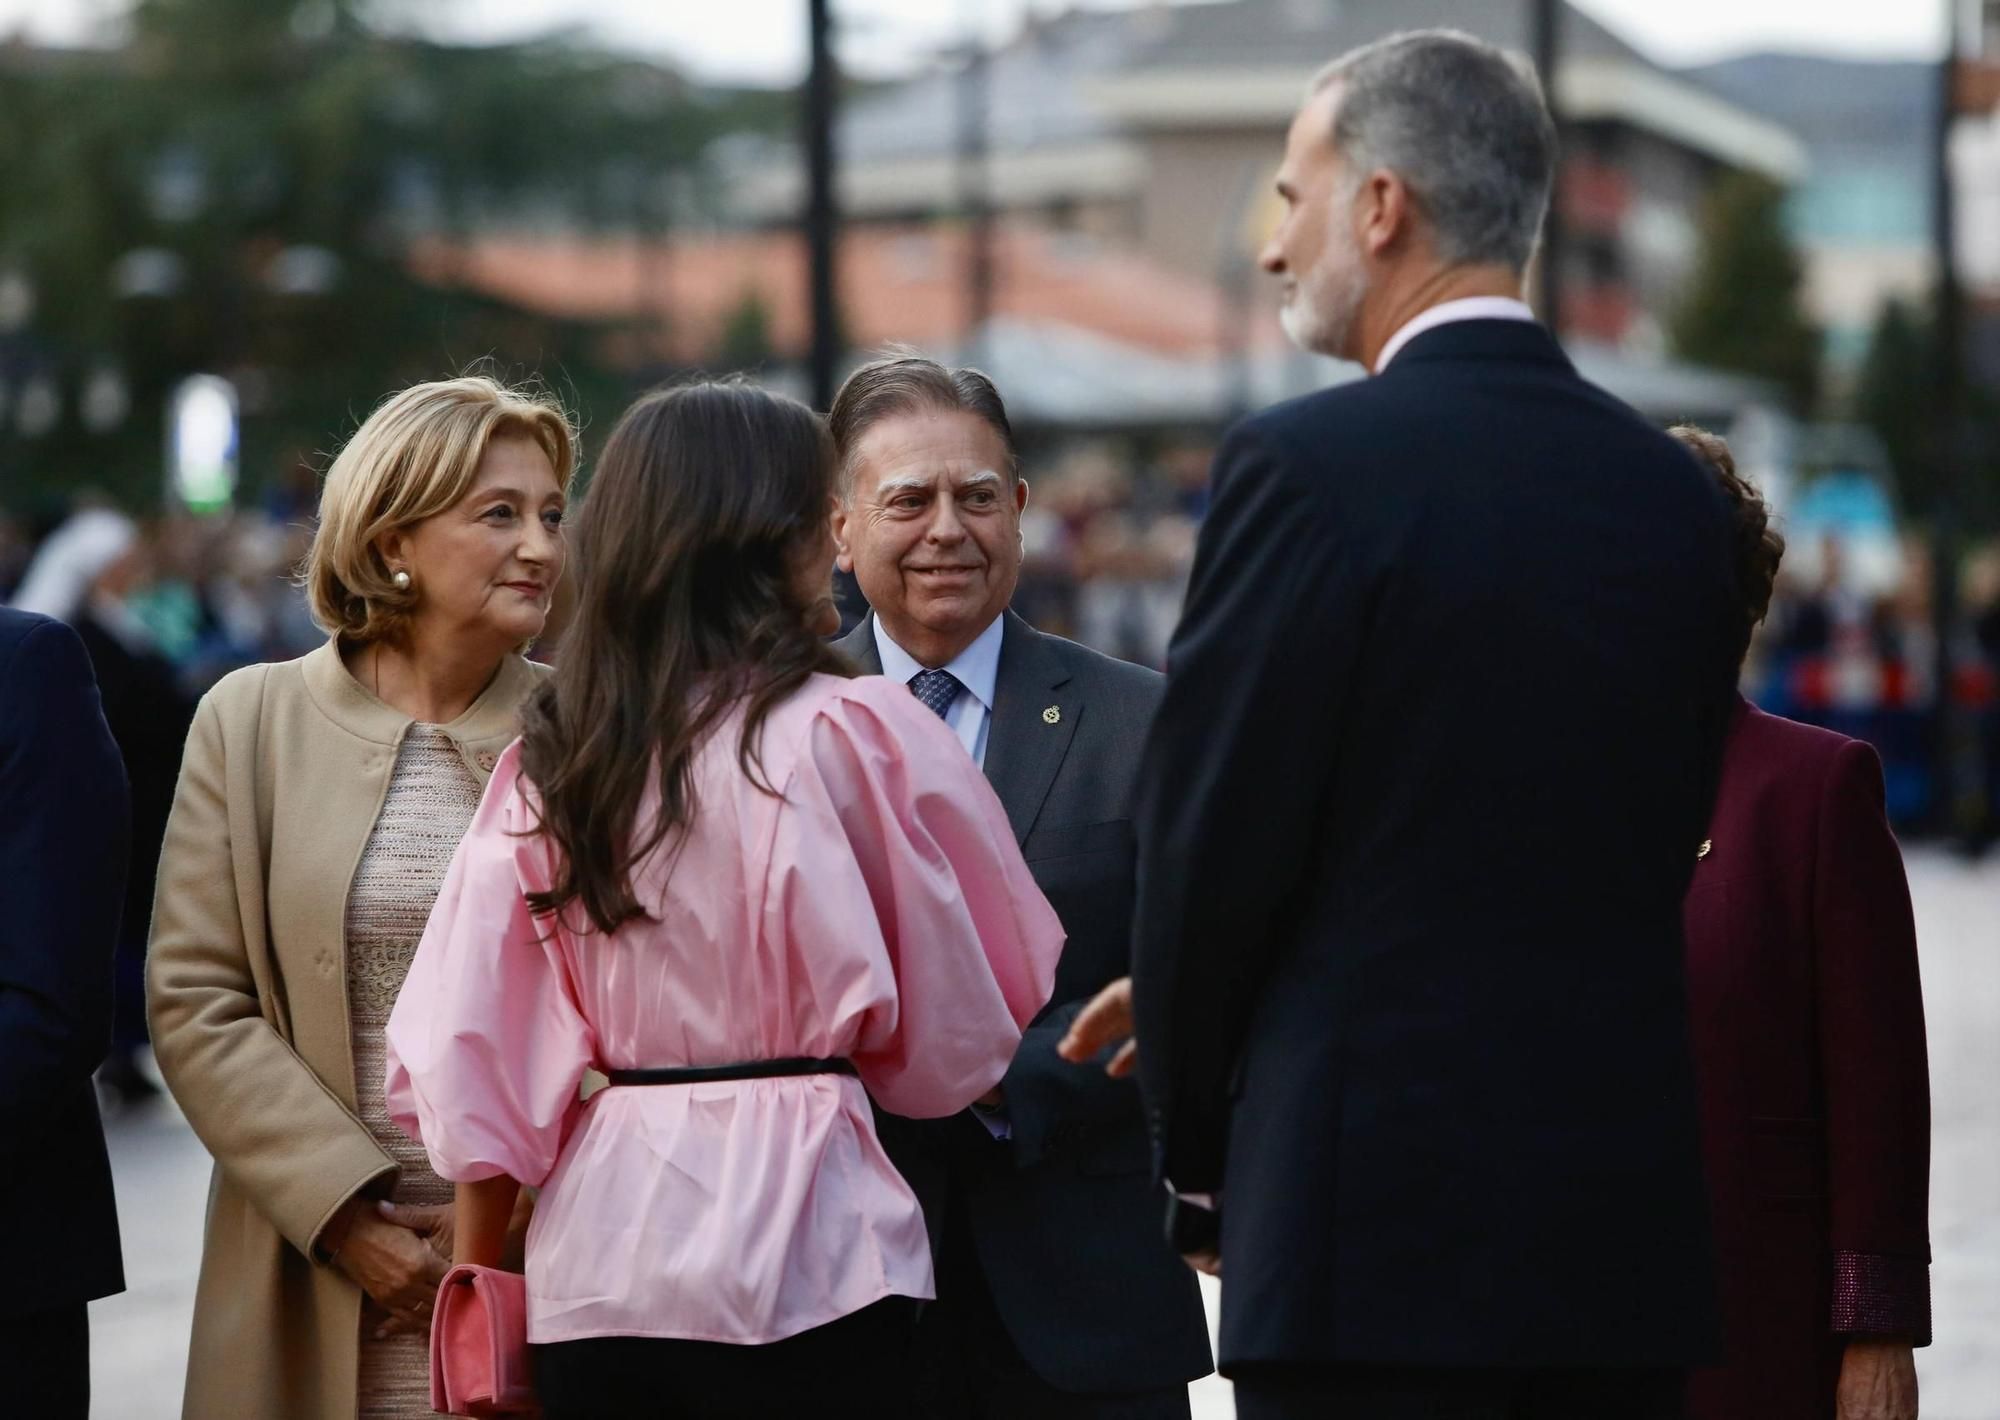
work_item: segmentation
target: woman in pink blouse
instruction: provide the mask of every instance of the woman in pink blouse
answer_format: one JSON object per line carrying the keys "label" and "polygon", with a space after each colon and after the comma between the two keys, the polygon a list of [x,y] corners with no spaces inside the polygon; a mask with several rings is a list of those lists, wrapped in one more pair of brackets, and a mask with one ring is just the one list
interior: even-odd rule
{"label": "woman in pink blouse", "polygon": [[[529,706],[522,739],[503,755],[449,873],[388,1028],[390,1109],[457,1189],[456,1259],[493,1265],[518,1186],[542,1189],[526,1251],[529,1340],[549,1417],[650,1414],[721,1416],[823,1412],[843,1395],[894,1414],[912,1298],[933,1296],[929,1247],[919,1205],[876,1141],[869,1096],[897,1115],[949,1116],[992,1092],[1050,987],[1063,932],[1024,865],[999,802],[952,732],[901,685],[851,674],[820,638],[832,627],[827,519],[834,460],[821,420],[800,404],[743,384],[699,384],[649,396],[626,414],[606,445],[575,533],[580,602],[555,675]],[[578,1103],[585,1069],[605,1071],[612,1084]]]}

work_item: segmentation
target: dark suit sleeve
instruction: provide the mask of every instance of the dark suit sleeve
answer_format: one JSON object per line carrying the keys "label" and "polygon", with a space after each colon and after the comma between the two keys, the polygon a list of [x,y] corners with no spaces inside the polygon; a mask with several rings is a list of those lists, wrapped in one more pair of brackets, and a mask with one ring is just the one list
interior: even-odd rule
{"label": "dark suit sleeve", "polygon": [[1135,1122],[1140,1116],[1135,1082],[1109,1078],[1097,1064],[1080,1067],[1061,1058],[1055,1050],[1088,998],[1060,1003],[1027,1028],[1002,1084],[1015,1166],[1032,1167],[1068,1137],[1084,1138],[1083,1130],[1094,1126]]}
{"label": "dark suit sleeve", "polygon": [[1230,1075],[1309,859],[1341,729],[1343,687],[1351,681],[1368,611],[1351,549],[1329,513],[1324,468],[1307,470],[1263,435],[1238,426],[1217,455],[1213,506],[1200,534],[1184,615],[1170,647],[1166,692],[1145,751],[1135,817],[1139,854],[1134,986],[1141,1077],[1159,1172],[1182,1192],[1211,1192],[1221,1185]]}
{"label": "dark suit sleeve", "polygon": [[1833,1330],[1929,1344],[1931,1333],[1928,1264],[1929,1097],[1925,1031],[1914,922],[1902,859],[1885,814],[1882,771],[1874,749],[1851,741],[1838,750],[1824,785],[1819,818],[1814,904],[1820,1050],[1824,1064],[1834,1285]]}
{"label": "dark suit sleeve", "polygon": [[0,697],[0,1137],[19,1139],[32,1134],[50,1106],[66,1106],[109,1048],[113,963],[127,868],[130,803],[121,760],[104,721],[90,661],[72,630],[49,621],[26,632],[0,676],[8,688]]}

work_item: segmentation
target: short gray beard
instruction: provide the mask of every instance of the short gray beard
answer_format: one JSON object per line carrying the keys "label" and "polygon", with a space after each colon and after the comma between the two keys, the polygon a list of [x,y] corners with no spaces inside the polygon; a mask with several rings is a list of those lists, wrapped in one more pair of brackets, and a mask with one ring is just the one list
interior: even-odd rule
{"label": "short gray beard", "polygon": [[[1281,323],[1290,341],[1305,351],[1343,359],[1370,285],[1349,222],[1343,220],[1355,194],[1351,190],[1338,197],[1332,205],[1336,220],[1331,223],[1318,263],[1297,277],[1294,296],[1281,310]],[[1344,264],[1333,260],[1337,254],[1347,258]]]}

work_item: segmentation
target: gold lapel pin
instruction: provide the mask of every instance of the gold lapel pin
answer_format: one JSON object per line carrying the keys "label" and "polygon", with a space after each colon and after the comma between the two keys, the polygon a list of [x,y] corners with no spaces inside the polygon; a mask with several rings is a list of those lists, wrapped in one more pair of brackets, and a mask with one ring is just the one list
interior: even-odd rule
{"label": "gold lapel pin", "polygon": [[1055,725],[1059,723],[1061,718],[1060,706],[1052,705],[1042,711],[1042,718],[1048,725]]}
{"label": "gold lapel pin", "polygon": [[1702,860],[1709,856],[1712,850],[1712,840],[1705,839],[1700,845],[1697,851],[1697,861]]}

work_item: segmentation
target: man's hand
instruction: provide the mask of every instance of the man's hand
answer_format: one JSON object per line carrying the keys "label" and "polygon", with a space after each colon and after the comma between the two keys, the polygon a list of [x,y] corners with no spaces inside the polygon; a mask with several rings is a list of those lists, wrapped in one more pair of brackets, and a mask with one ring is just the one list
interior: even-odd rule
{"label": "man's hand", "polygon": [[[1119,1079],[1132,1073],[1137,1063],[1138,1044],[1133,1035],[1134,1026],[1131,979],[1125,976],[1107,985],[1081,1010],[1058,1047],[1058,1053],[1071,1063],[1085,1063],[1110,1045],[1123,1043],[1105,1068],[1108,1074]],[[1178,1200],[1169,1217],[1169,1233],[1189,1266],[1207,1275],[1220,1277],[1222,1267],[1217,1220],[1210,1206]]]}
{"label": "man's hand", "polygon": [[1058,1048],[1058,1054],[1072,1063],[1085,1063],[1103,1049],[1119,1041],[1124,1043],[1105,1068],[1110,1077],[1124,1078],[1136,1068],[1138,1044],[1133,1035],[1134,1028],[1131,979],[1127,977],[1114,981],[1101,990],[1078,1014]]}
{"label": "man's hand", "polygon": [[1918,1386],[1912,1347],[1905,1342],[1851,1340],[1845,1348],[1836,1394],[1836,1420],[1918,1420]]}
{"label": "man's hand", "polygon": [[[426,1332],[436,1292],[450,1263],[436,1251],[427,1235],[378,1211],[375,1206],[362,1201],[355,1208],[333,1263],[391,1316],[377,1331],[377,1339],[401,1331]],[[422,1208],[397,1209],[406,1216],[447,1214],[449,1210]]]}

